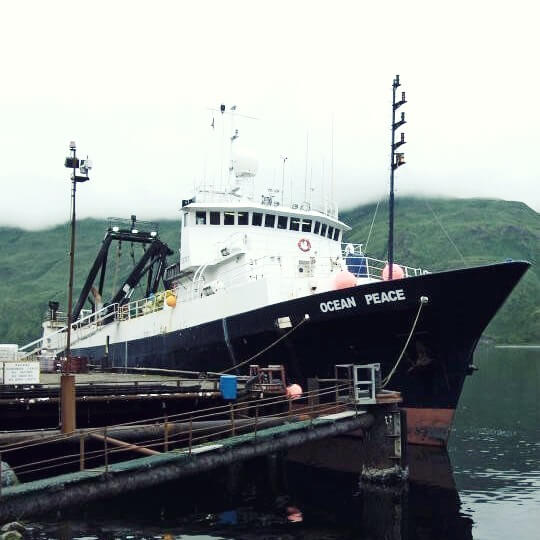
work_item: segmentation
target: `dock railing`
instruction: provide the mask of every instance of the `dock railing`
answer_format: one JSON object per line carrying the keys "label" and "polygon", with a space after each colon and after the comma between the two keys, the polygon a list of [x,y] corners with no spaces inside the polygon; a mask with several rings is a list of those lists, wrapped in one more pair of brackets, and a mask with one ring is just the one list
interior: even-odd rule
{"label": "dock railing", "polygon": [[[107,475],[111,462],[122,461],[121,455],[155,455],[170,451],[190,455],[213,449],[225,439],[238,436],[256,439],[261,430],[292,422],[307,422],[312,425],[315,418],[325,415],[333,415],[351,409],[360,415],[357,402],[336,398],[343,391],[352,396],[351,381],[344,381],[323,389],[304,393],[298,398],[282,395],[236,402],[214,407],[109,426],[79,430],[69,434],[54,433],[49,435],[43,433],[0,446],[0,460],[17,463],[12,469],[22,483],[63,473],[93,469]],[[23,461],[20,456],[50,456],[54,457],[33,458],[29,461]],[[12,454],[18,454],[14,460],[9,459]]]}

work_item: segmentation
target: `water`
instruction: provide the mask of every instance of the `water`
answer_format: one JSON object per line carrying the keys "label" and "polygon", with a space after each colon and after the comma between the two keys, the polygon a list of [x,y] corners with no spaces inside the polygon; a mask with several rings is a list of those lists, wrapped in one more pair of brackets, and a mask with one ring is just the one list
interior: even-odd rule
{"label": "water", "polygon": [[[176,539],[315,539],[408,540],[523,539],[537,537],[540,526],[540,413],[538,398],[540,387],[540,349],[525,350],[481,348],[474,359],[480,370],[467,381],[458,412],[448,453],[424,447],[409,447],[411,479],[407,492],[360,491],[354,466],[331,462],[332,452],[327,460],[334,470],[311,467],[302,462],[302,452],[295,452],[293,460],[263,459],[134,495],[98,503],[32,523],[32,538],[125,539],[153,538]],[[347,444],[346,438],[331,444]]]}
{"label": "water", "polygon": [[540,381],[540,348],[523,350],[483,348],[477,352],[475,362],[480,369],[467,383],[461,402],[449,451],[462,504],[462,512],[471,516],[474,522],[473,533],[475,539],[512,537],[517,538],[533,538],[539,534],[540,522],[540,414],[539,403]]}

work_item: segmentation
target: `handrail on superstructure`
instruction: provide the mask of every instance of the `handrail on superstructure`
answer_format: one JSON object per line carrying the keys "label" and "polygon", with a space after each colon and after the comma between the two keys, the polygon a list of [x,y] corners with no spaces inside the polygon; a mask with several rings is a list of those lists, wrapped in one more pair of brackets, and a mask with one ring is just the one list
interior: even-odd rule
{"label": "handrail on superstructure", "polygon": [[[110,304],[95,312],[93,312],[73,322],[71,326],[72,330],[77,328],[84,322],[90,319],[95,319],[103,312],[109,312],[104,316],[99,318],[99,321],[104,321],[112,315],[116,315],[118,304]],[[28,352],[19,359],[24,359],[40,350],[45,339],[48,339],[52,336],[63,333],[67,330],[67,324],[66,326],[39,338],[19,348],[19,352],[39,344],[39,346],[35,347],[32,351]]]}

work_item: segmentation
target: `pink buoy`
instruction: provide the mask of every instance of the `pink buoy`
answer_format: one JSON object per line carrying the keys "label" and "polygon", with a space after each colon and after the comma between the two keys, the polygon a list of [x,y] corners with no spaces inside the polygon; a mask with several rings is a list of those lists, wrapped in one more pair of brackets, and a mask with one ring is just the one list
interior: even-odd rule
{"label": "pink buoy", "polygon": [[[397,279],[401,279],[405,277],[404,271],[402,267],[396,264],[392,264],[392,280]],[[391,278],[389,277],[390,271],[390,265],[386,264],[382,272],[382,280],[387,281]]]}
{"label": "pink buoy", "polygon": [[339,290],[356,286],[357,282],[356,277],[350,272],[345,270],[338,272],[334,278],[334,286],[335,290]]}
{"label": "pink buoy", "polygon": [[298,384],[291,384],[286,388],[287,397],[291,399],[296,399],[300,398],[303,392],[302,387]]}
{"label": "pink buoy", "polygon": [[302,522],[303,520],[303,515],[301,511],[301,510],[294,506],[289,506],[287,507],[286,508],[287,516],[287,520],[291,522]]}

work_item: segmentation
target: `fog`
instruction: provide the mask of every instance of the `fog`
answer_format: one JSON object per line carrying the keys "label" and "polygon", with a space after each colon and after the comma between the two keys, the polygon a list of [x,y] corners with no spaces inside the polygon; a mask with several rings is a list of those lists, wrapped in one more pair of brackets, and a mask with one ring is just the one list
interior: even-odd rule
{"label": "fog", "polygon": [[141,219],[177,218],[181,199],[191,197],[194,186],[202,182],[218,184],[229,164],[230,117],[210,110],[223,104],[257,120],[237,117],[234,127],[239,129],[238,146],[256,156],[260,165],[254,188],[256,196],[283,183],[283,155],[286,159],[284,201],[288,201],[292,183],[295,200],[320,201],[333,193],[343,208],[384,198],[388,190],[392,81],[398,72],[407,96],[404,152],[407,163],[396,172],[397,196],[415,194],[455,197],[487,197],[522,201],[540,211],[537,90],[540,77],[536,66],[538,9],[534,2],[379,2],[166,2],[81,2],[73,1],[2,3],[0,21],[0,43],[3,53],[0,93],[0,224],[37,228],[67,221],[69,213],[70,172],[62,166],[71,140],[76,140],[80,157],[88,154],[94,163],[90,182],[78,186],[79,217],[137,216]]}

